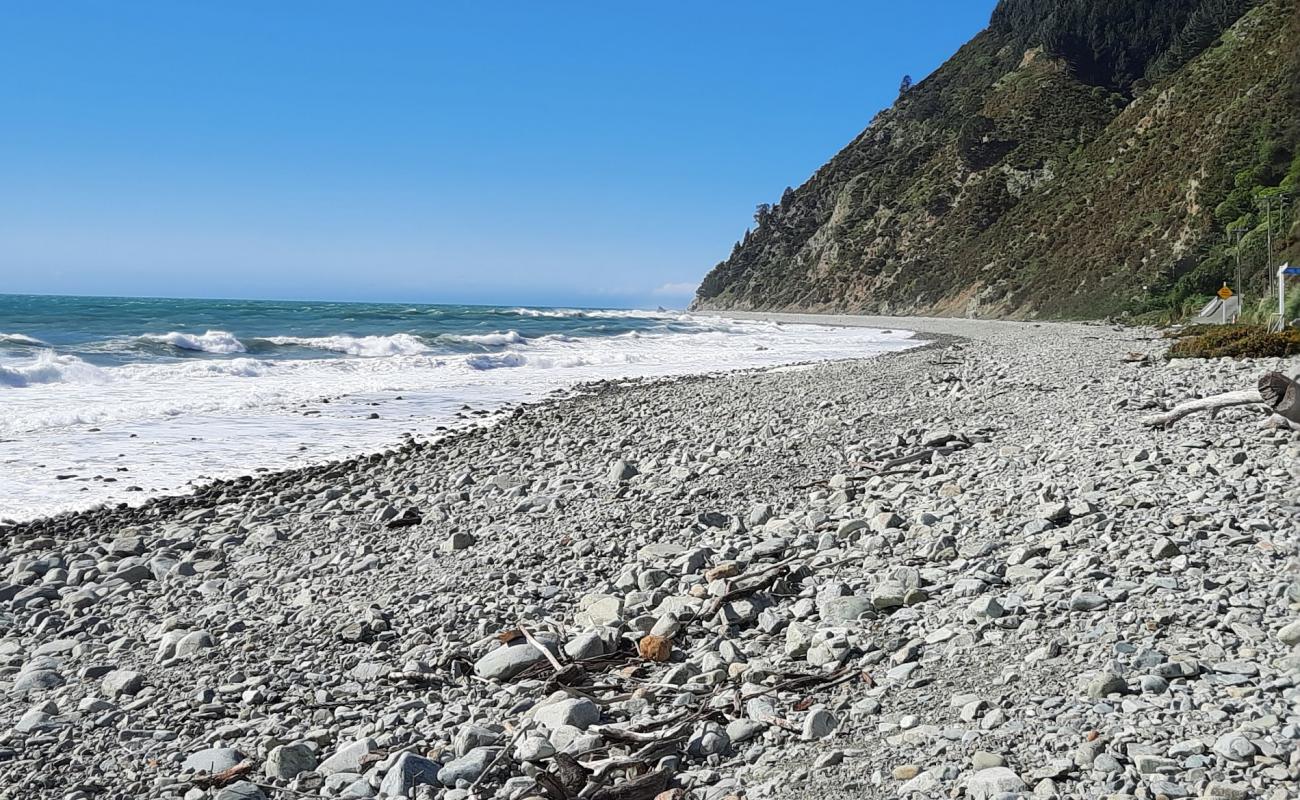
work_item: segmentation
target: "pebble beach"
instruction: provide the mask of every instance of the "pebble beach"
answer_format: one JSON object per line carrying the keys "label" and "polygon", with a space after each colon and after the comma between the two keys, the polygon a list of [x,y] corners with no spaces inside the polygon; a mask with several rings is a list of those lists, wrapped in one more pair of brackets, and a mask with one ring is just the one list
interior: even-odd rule
{"label": "pebble beach", "polygon": [[1167,429],[1144,426],[1142,418],[1190,398],[1249,387],[1267,370],[1296,374],[1300,360],[1166,361],[1157,331],[1099,325],[935,319],[761,315],[763,319],[912,330],[929,345],[879,357],[684,377],[591,382],[560,399],[521,406],[493,424],[346,461],[229,481],[133,507],[64,514],[0,528],[0,798],[244,800],[299,798],[726,800],[733,798],[1293,798],[1300,776],[1300,433],[1268,427],[1250,406],[1188,417]]}

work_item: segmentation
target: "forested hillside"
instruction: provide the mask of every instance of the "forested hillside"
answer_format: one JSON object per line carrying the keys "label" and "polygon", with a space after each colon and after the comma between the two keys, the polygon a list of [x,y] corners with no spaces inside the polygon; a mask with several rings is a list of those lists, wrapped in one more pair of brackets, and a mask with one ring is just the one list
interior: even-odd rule
{"label": "forested hillside", "polygon": [[1231,279],[1240,253],[1247,292],[1263,292],[1270,225],[1276,256],[1297,246],[1293,196],[1300,181],[1300,13],[1294,0],[1002,0],[987,27],[929,78],[912,87],[808,181],[755,212],[755,226],[702,282],[696,308],[843,310],[995,316],[1089,317],[1167,313],[1195,303]]}

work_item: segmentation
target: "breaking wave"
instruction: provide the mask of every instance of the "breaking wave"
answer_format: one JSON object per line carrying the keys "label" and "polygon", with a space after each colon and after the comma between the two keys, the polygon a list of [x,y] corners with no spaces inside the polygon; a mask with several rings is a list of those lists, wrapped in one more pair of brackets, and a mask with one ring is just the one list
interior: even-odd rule
{"label": "breaking wave", "polygon": [[386,336],[370,336],[356,337],[344,335],[321,337],[270,337],[264,340],[272,344],[282,346],[295,346],[365,357],[379,357],[399,355],[412,355],[424,353],[430,350],[429,346],[417,336],[405,333],[399,333]]}
{"label": "breaking wave", "polygon": [[508,313],[524,317],[539,318],[578,318],[601,319],[642,319],[646,318],[673,319],[688,319],[689,317],[681,313],[661,310],[651,311],[624,309],[602,310],[562,309],[537,309],[520,307],[511,309]]}
{"label": "breaking wave", "polygon": [[0,385],[18,388],[36,384],[59,383],[102,383],[108,379],[104,371],[74,356],[57,354],[50,350],[41,351],[30,363],[20,363],[0,364]]}
{"label": "breaking wave", "polygon": [[19,333],[0,333],[0,344],[13,344],[38,347],[49,347],[47,343],[39,339]]}
{"label": "breaking wave", "polygon": [[516,331],[511,330],[503,332],[496,332],[485,334],[449,334],[439,337],[447,341],[488,346],[499,346],[515,344],[526,344],[528,340]]}
{"label": "breaking wave", "polygon": [[265,376],[273,367],[273,363],[245,357],[226,360],[212,360],[192,361],[181,364],[137,364],[116,368],[113,373],[132,380],[145,382],[149,381],[182,378],[232,377],[247,378]]}
{"label": "breaking wave", "polygon": [[228,331],[210,330],[200,335],[174,331],[163,334],[151,334],[140,338],[148,341],[162,343],[183,350],[216,354],[224,354],[243,353],[247,351],[244,344]]}

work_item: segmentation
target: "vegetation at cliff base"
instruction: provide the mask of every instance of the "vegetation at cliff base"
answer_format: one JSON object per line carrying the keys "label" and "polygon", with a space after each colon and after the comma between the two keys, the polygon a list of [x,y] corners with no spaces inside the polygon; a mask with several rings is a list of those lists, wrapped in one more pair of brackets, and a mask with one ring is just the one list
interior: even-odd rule
{"label": "vegetation at cliff base", "polygon": [[1183,329],[1174,334],[1176,340],[1168,352],[1168,358],[1267,358],[1300,355],[1300,329],[1290,328],[1280,332],[1272,332],[1264,326],[1231,324],[1225,325],[1191,327]]}

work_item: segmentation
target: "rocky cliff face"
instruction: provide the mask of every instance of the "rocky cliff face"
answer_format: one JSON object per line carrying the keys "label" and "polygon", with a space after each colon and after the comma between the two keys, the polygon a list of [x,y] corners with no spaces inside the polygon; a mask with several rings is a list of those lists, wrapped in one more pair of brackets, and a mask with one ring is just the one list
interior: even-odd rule
{"label": "rocky cliff face", "polygon": [[[1003,0],[989,26],[926,80],[916,85],[805,183],[756,214],[756,226],[701,283],[695,309],[853,310],[951,315],[1093,317],[1124,311],[1138,313],[1196,299],[1230,278],[1236,254],[1227,228],[1240,225],[1252,283],[1263,281],[1264,195],[1286,191],[1300,180],[1296,120],[1300,115],[1300,13],[1294,0]],[[1286,236],[1282,217],[1272,216],[1273,234]]]}

